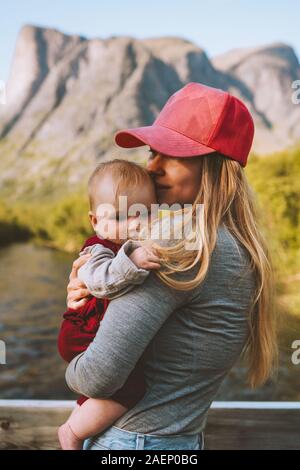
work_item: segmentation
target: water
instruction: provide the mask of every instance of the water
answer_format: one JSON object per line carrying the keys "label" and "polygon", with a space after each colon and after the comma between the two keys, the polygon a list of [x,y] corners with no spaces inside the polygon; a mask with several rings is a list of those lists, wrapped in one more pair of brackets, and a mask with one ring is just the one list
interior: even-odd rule
{"label": "water", "polygon": [[[42,247],[38,247],[30,243],[19,243],[0,249],[0,290],[1,294],[0,315],[0,339],[6,342],[6,365],[0,365],[0,398],[63,399],[72,399],[76,396],[67,388],[64,379],[66,365],[57,352],[56,340],[63,313],[65,309],[66,287],[69,273],[74,256]],[[291,345],[293,340],[300,339],[300,319],[286,317],[281,337],[280,367],[277,381],[271,381],[263,387],[252,391],[245,385],[245,369],[240,365],[234,368],[224,383],[216,399],[224,400],[300,400],[300,366],[293,365],[291,361]]]}
{"label": "water", "polygon": [[1,365],[0,394],[1,398],[52,398],[61,399],[74,397],[64,382],[64,373],[66,365],[57,352],[56,341],[62,315],[66,309],[66,286],[73,256],[42,247],[37,247],[30,243],[21,243],[8,246],[0,250],[0,288],[1,296],[0,319],[0,338],[6,342],[6,365]]}

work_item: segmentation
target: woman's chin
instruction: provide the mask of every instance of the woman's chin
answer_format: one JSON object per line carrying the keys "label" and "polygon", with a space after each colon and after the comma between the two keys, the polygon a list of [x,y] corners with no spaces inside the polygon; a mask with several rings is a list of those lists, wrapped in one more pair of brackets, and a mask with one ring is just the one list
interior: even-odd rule
{"label": "woman's chin", "polygon": [[174,202],[174,197],[172,196],[172,192],[168,189],[157,189],[156,193],[157,197],[157,200],[158,204],[162,204],[164,203],[170,205],[176,202],[175,200]]}

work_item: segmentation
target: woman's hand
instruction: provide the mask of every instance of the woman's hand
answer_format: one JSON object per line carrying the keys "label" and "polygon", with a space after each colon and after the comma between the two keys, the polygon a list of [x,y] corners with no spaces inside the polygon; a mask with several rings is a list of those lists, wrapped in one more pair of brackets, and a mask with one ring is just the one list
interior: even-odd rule
{"label": "woman's hand", "polygon": [[79,268],[85,264],[88,260],[92,254],[87,254],[81,256],[74,261],[72,266],[72,270],[69,277],[69,283],[67,287],[67,293],[68,291],[67,300],[67,307],[70,309],[76,310],[86,304],[91,294],[84,282],[78,278],[78,272]]}

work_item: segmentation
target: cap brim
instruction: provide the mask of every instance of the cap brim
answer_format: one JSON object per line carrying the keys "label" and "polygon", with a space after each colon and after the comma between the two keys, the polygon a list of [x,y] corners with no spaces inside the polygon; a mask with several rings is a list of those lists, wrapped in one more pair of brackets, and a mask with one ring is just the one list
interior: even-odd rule
{"label": "cap brim", "polygon": [[173,130],[159,125],[153,125],[151,126],[147,126],[122,130],[118,131],[115,135],[115,141],[118,146],[125,148],[133,148],[146,145],[163,154],[176,157],[185,157],[209,154],[216,151],[216,150],[204,145]]}

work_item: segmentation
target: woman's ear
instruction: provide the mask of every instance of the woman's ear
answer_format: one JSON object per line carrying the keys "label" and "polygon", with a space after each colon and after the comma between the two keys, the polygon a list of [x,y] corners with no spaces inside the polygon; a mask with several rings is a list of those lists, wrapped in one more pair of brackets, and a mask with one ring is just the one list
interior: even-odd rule
{"label": "woman's ear", "polygon": [[94,230],[95,230],[97,223],[97,216],[92,213],[94,212],[90,211],[89,210],[88,216],[89,214],[89,219]]}

